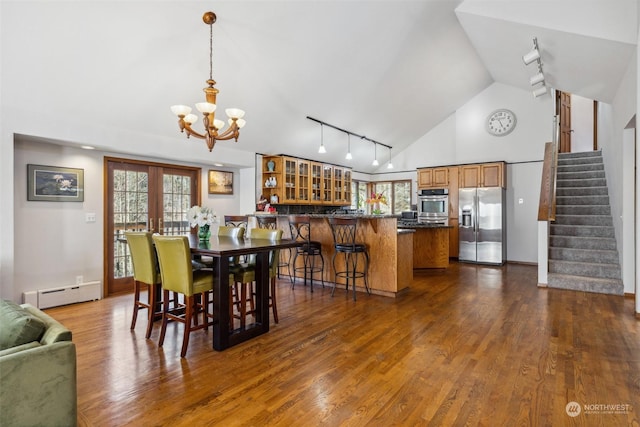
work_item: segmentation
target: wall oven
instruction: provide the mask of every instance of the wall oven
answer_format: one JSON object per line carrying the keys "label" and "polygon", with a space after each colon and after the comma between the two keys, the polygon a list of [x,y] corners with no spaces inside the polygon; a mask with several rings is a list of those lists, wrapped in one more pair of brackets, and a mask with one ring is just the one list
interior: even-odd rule
{"label": "wall oven", "polygon": [[419,191],[418,196],[418,222],[423,223],[429,223],[443,225],[448,225],[449,215],[448,189],[444,188],[445,189],[424,189]]}

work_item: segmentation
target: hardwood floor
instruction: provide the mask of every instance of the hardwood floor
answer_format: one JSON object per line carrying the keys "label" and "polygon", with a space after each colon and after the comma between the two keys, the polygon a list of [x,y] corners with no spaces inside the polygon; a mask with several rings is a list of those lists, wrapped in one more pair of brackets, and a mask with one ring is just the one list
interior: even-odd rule
{"label": "hardwood floor", "polygon": [[[499,268],[453,263],[448,270],[416,271],[414,287],[397,299],[359,294],[356,303],[340,288],[332,299],[329,288],[316,287],[314,292],[299,284],[292,291],[287,278],[278,283],[279,324],[272,325],[270,333],[222,352],[212,350],[211,330],[192,333],[186,359],[179,358],[182,325],[169,325],[163,350],[156,347],[160,327],[155,327],[150,340],[145,339],[145,321],[139,321],[134,332],[129,330],[132,311],[132,295],[112,297],[100,301],[50,309],[48,313],[71,329],[77,346],[79,425],[86,426],[162,425],[183,426],[218,425],[255,425],[312,426],[321,425],[548,426],[577,425],[619,426],[640,424],[640,321],[634,318],[633,298],[537,288],[536,267],[512,264]],[[575,400],[582,411],[576,418],[567,415],[566,405]]]}

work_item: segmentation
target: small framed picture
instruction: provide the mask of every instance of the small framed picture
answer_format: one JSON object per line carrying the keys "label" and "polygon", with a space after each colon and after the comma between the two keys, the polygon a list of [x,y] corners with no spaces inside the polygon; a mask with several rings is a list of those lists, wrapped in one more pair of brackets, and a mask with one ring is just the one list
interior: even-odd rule
{"label": "small framed picture", "polygon": [[229,195],[233,194],[233,172],[210,170],[208,172],[208,194],[225,194]]}
{"label": "small framed picture", "polygon": [[27,164],[27,201],[84,202],[84,171],[83,169]]}

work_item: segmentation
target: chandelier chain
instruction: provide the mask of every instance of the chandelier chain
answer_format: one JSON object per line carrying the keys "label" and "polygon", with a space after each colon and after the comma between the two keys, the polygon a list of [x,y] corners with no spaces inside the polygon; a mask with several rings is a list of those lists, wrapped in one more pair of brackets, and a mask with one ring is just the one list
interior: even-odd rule
{"label": "chandelier chain", "polygon": [[212,74],[213,60],[213,24],[210,24],[210,74],[209,79],[212,80],[213,80]]}

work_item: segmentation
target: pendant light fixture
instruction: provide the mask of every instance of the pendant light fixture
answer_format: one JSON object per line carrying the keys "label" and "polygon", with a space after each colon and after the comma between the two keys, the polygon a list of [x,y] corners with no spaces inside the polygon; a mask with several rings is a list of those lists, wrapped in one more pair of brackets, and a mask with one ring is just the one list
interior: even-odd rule
{"label": "pendant light fixture", "polygon": [[348,132],[348,151],[345,157],[346,160],[352,160],[352,156],[350,148],[350,135]]}
{"label": "pendant light fixture", "polygon": [[320,154],[326,153],[326,149],[323,142],[323,126],[321,123],[321,142],[320,146],[318,150],[318,153],[322,153]]}
{"label": "pendant light fixture", "polygon": [[372,163],[373,166],[378,166],[379,164],[378,160],[377,159],[377,145],[378,144],[374,143],[374,159]]}
{"label": "pendant light fixture", "polygon": [[244,117],[245,111],[235,108],[228,108],[224,111],[228,117],[229,126],[226,130],[222,131],[225,125],[224,121],[215,118],[216,104],[216,97],[219,92],[214,86],[217,83],[213,80],[212,73],[213,43],[213,35],[212,28],[217,18],[214,12],[208,11],[203,16],[203,22],[210,26],[210,35],[209,58],[210,71],[209,78],[206,82],[208,86],[203,89],[207,101],[196,103],[196,107],[203,115],[204,132],[201,134],[192,129],[191,125],[195,123],[197,119],[196,115],[191,113],[192,108],[184,105],[175,105],[171,106],[171,110],[179,119],[179,127],[181,132],[186,132],[188,138],[191,136],[205,140],[209,151],[212,151],[217,141],[233,139],[237,142],[239,135],[239,129],[243,127],[245,123]]}
{"label": "pendant light fixture", "polygon": [[389,161],[387,167],[387,169],[393,169],[393,165],[391,161],[391,148],[389,148]]}

